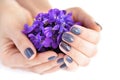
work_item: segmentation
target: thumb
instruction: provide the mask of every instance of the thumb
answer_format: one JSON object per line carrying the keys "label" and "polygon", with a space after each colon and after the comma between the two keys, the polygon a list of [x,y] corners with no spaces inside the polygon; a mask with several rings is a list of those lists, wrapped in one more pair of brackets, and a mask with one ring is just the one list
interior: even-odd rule
{"label": "thumb", "polygon": [[30,41],[25,35],[20,32],[22,31],[18,31],[16,32],[15,30],[16,34],[14,34],[11,38],[15,45],[18,49],[20,52],[21,54],[22,52],[22,55],[26,58],[30,60],[35,58],[36,54],[36,50],[32,43]]}
{"label": "thumb", "polygon": [[97,23],[96,23],[92,17],[83,10],[81,8],[77,7],[73,8],[67,9],[67,12],[72,12],[73,14],[73,19],[78,22],[81,22],[83,24],[81,25],[91,29],[98,31],[98,32],[101,31],[101,26]]}

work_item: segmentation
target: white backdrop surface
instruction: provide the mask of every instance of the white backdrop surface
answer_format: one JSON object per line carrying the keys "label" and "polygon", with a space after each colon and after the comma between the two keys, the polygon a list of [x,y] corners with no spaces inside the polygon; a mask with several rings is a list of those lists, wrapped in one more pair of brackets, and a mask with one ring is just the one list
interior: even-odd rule
{"label": "white backdrop surface", "polygon": [[79,70],[78,70],[74,72],[67,72],[62,70],[51,74],[44,75],[40,75],[33,73],[23,71],[19,70],[13,70],[5,67],[0,64],[0,80],[67,80],[65,79],[70,80],[120,80],[120,7],[120,1],[118,0],[50,0],[51,5],[52,3],[53,8],[57,8],[64,9],[71,7],[76,7],[74,6],[80,7],[82,8],[92,16],[94,17],[95,21],[99,22],[102,25],[103,29],[101,33],[101,39],[99,44],[98,45],[98,51],[97,55],[93,58],[92,59],[90,63],[87,67],[80,67]]}

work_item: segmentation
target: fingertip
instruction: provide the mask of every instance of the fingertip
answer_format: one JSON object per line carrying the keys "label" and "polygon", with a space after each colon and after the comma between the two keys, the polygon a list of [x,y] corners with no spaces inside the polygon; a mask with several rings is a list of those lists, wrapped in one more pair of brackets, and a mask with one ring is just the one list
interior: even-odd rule
{"label": "fingertip", "polygon": [[83,26],[90,29],[94,30],[99,32],[101,30],[99,26],[93,21],[89,21],[91,22],[86,22]]}
{"label": "fingertip", "polygon": [[37,54],[35,50],[33,50],[33,54],[34,53],[30,58],[27,59],[29,60],[33,60],[36,56]]}
{"label": "fingertip", "polygon": [[[64,61],[67,67],[66,70],[69,71],[73,71],[77,70],[78,66],[78,64],[75,64],[77,63],[73,61],[72,58],[69,57],[68,59],[68,55],[67,55],[65,56],[64,57]],[[72,61],[71,62],[71,60],[72,60]]]}
{"label": "fingertip", "polygon": [[[34,46],[26,36],[20,32],[20,30],[15,31],[14,33],[12,33],[12,35],[10,36],[11,40],[12,40],[19,51],[27,60],[31,60],[34,59],[37,53],[36,50]],[[16,33],[16,34],[15,34]],[[16,36],[15,36],[16,35]]]}
{"label": "fingertip", "polygon": [[77,7],[69,9],[68,10],[69,13],[70,11],[73,12],[73,18],[76,22],[80,22],[82,27],[83,25],[84,27],[92,29],[99,32],[100,30],[101,32],[102,28],[100,24],[96,22],[95,21],[92,17],[83,10],[81,8]]}
{"label": "fingertip", "polygon": [[33,49],[29,47],[30,48],[26,48],[24,51],[24,54],[27,59],[30,60],[34,59],[36,55],[36,51]]}
{"label": "fingertip", "polygon": [[56,52],[52,51],[45,51],[47,52],[38,53],[37,59],[38,58],[40,60],[42,60],[46,62],[53,60],[55,60],[58,56],[58,54]]}
{"label": "fingertip", "polygon": [[98,27],[98,31],[101,31],[102,30],[102,26],[97,22],[95,22]]}
{"label": "fingertip", "polygon": [[91,20],[88,21],[90,22],[87,21],[84,26],[88,28],[92,29],[98,32],[100,32],[102,29],[101,25],[93,20],[92,18]]}

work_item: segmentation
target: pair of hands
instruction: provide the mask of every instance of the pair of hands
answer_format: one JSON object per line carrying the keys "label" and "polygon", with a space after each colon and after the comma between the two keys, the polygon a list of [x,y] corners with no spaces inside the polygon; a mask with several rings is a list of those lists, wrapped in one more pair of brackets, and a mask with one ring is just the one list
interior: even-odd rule
{"label": "pair of hands", "polygon": [[[41,53],[37,53],[33,45],[25,35],[20,32],[24,29],[23,28],[24,24],[27,23],[31,24],[34,14],[26,9],[20,6],[17,2],[13,1],[9,2],[11,3],[5,3],[5,4],[1,6],[0,11],[0,35],[0,58],[3,64],[7,66],[12,68],[16,68],[34,72],[36,73],[43,74],[53,72],[59,70],[60,68],[68,70],[73,70],[79,67],[80,66],[86,66],[89,62],[91,57],[95,55],[97,50],[96,47],[97,42],[98,44],[99,38],[99,33],[101,29],[100,29],[99,25],[96,24],[92,18],[81,9],[79,8],[73,8],[67,9],[67,12],[72,12],[73,14],[73,19],[82,23],[85,27],[77,26],[79,25],[76,25],[72,26],[78,29],[76,30],[80,29],[80,34],[78,35],[71,31],[66,33],[73,37],[72,42],[70,42],[68,41],[63,38],[62,47],[60,44],[60,48],[65,54],[65,55],[61,53],[56,53],[52,51],[48,51]],[[34,54],[28,59],[27,58],[24,52],[28,48],[30,48]]]}

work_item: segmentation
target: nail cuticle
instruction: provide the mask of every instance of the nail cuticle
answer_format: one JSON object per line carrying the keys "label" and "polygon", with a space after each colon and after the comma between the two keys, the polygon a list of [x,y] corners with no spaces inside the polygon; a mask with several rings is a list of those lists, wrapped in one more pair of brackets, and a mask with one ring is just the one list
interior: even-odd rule
{"label": "nail cuticle", "polygon": [[74,38],[71,34],[67,33],[63,33],[62,37],[63,39],[64,40],[71,43],[72,42],[74,41]]}
{"label": "nail cuticle", "polygon": [[79,28],[73,26],[70,31],[74,34],[77,35],[79,35],[81,32]]}
{"label": "nail cuticle", "polygon": [[71,50],[71,46],[70,46],[66,43],[65,42],[61,42],[60,44],[60,48],[61,47],[66,51],[70,51]]}

